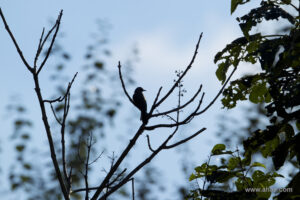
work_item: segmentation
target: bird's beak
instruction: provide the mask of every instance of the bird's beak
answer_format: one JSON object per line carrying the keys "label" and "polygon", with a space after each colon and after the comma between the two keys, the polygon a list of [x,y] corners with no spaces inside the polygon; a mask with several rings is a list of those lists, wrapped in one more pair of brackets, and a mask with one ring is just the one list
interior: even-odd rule
{"label": "bird's beak", "polygon": [[147,91],[145,90],[143,89],[143,91]]}

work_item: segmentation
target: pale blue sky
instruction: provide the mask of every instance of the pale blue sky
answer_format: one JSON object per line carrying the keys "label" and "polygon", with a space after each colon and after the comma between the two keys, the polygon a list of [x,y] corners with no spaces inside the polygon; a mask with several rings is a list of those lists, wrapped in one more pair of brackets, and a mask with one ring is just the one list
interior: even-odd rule
{"label": "pale blue sky", "polygon": [[[60,32],[66,33],[66,37],[60,40],[66,50],[70,52],[73,59],[67,72],[74,73],[83,65],[83,56],[87,46],[92,41],[91,34],[97,30],[96,19],[105,19],[113,26],[109,34],[110,45],[113,55],[109,60],[108,65],[115,67],[119,60],[125,60],[134,45],[138,46],[140,53],[140,61],[135,70],[134,79],[147,90],[146,96],[151,103],[157,90],[161,85],[167,88],[172,82],[175,70],[184,68],[189,62],[194,51],[195,45],[200,33],[204,33],[198,56],[193,68],[185,81],[186,87],[192,93],[200,83],[203,83],[203,88],[206,94],[205,104],[216,94],[220,85],[215,76],[216,66],[213,62],[214,55],[234,39],[242,35],[235,18],[251,7],[241,7],[234,16],[230,16],[230,0],[214,0],[208,1],[194,0],[182,1],[178,0],[168,1],[154,0],[150,1],[130,0],[101,1],[93,0],[86,1],[34,0],[19,1],[15,0],[2,0],[0,5],[8,23],[28,61],[32,62],[37,45],[43,27],[49,28],[49,19],[56,19],[60,9],[64,10]],[[30,74],[23,65],[1,21],[0,30],[0,93],[2,97],[0,108],[1,135],[0,139],[2,144],[8,136],[2,133],[11,132],[10,120],[5,120],[4,109],[10,99],[10,94],[20,93],[24,104],[31,106],[30,115],[36,119],[37,128],[42,128],[39,116],[39,109],[36,105],[36,99]],[[190,143],[195,152],[202,151],[201,155],[196,155],[198,165],[206,158],[213,144],[207,141],[217,141],[211,137],[215,129],[216,117],[219,113],[220,103],[216,103],[211,110],[191,126],[189,130],[199,129],[204,125],[209,129]],[[166,177],[170,177],[172,183],[181,182],[189,177],[177,177],[171,175],[180,171],[180,167],[176,168],[176,151],[168,151],[159,156],[154,162],[163,166]],[[47,97],[47,91],[54,89],[49,81],[41,78],[44,95]],[[9,157],[11,150],[5,149],[5,156]],[[2,154],[0,158],[0,162],[3,163],[2,159],[8,159]],[[170,166],[174,167],[171,172],[166,171]],[[245,69],[240,69],[237,74],[243,73]],[[126,115],[118,117],[126,120]],[[45,137],[36,140],[44,141]],[[129,102],[124,105],[129,106]]]}

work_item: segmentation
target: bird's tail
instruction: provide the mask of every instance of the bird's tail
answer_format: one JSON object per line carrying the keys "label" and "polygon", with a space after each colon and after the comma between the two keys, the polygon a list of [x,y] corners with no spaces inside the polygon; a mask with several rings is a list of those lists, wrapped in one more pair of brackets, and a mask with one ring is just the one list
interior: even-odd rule
{"label": "bird's tail", "polygon": [[141,119],[144,124],[147,124],[148,122],[148,116],[147,112],[141,112]]}

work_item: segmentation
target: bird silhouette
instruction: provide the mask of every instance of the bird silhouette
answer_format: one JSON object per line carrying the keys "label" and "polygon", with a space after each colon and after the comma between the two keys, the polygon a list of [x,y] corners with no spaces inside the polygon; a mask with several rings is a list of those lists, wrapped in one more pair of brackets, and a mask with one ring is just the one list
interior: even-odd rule
{"label": "bird silhouette", "polygon": [[143,91],[147,91],[141,87],[137,87],[133,95],[133,101],[136,107],[141,111],[141,115],[140,120],[145,124],[149,123],[148,122],[147,107],[147,103],[143,94]]}

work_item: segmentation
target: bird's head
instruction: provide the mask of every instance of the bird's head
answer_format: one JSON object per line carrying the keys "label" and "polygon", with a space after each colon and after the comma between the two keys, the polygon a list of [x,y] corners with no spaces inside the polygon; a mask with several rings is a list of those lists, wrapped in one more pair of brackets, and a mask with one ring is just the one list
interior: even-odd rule
{"label": "bird's head", "polygon": [[135,90],[135,93],[142,93],[143,91],[147,91],[145,90],[141,87],[137,87]]}

